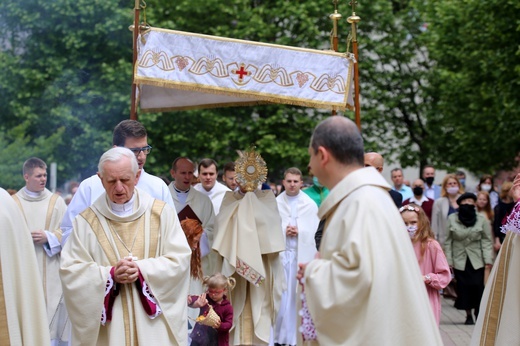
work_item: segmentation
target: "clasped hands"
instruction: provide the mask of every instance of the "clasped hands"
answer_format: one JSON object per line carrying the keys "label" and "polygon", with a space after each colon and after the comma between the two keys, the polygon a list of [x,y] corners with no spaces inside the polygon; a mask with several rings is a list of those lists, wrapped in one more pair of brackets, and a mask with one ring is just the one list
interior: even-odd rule
{"label": "clasped hands", "polygon": [[287,225],[286,230],[286,235],[288,236],[292,236],[294,237],[298,235],[298,227],[296,226]]}
{"label": "clasped hands", "polygon": [[118,283],[122,284],[126,284],[135,282],[138,278],[140,273],[139,268],[136,262],[131,259],[132,258],[127,257],[127,258],[122,259],[116,264],[114,272],[114,280]]}

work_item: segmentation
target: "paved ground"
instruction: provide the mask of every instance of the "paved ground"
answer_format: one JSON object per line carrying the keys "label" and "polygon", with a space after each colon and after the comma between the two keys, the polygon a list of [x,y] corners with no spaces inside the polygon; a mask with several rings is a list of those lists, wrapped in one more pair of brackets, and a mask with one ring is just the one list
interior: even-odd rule
{"label": "paved ground", "polygon": [[466,317],[465,311],[455,309],[453,306],[453,300],[445,299],[441,297],[442,305],[442,311],[440,327],[441,336],[445,346],[465,346],[469,345],[474,326],[464,324]]}

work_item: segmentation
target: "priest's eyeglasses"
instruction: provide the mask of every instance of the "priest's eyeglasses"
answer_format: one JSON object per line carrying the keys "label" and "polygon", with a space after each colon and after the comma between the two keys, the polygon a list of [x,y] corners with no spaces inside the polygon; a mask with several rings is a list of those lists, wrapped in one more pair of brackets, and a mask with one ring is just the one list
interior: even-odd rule
{"label": "priest's eyeglasses", "polygon": [[152,146],[149,145],[144,147],[138,148],[127,148],[130,150],[137,156],[139,156],[142,151],[145,155],[147,155],[151,152]]}

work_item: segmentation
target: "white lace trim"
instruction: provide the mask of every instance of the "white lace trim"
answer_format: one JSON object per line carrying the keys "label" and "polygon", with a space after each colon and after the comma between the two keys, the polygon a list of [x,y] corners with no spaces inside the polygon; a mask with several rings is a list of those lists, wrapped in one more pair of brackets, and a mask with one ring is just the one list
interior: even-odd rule
{"label": "white lace trim", "polygon": [[158,316],[162,314],[162,311],[155,298],[149,287],[146,282],[147,281],[143,281],[142,292],[145,297],[156,306],[156,311],[154,315],[149,315],[149,319],[154,319]]}
{"label": "white lace trim", "polygon": [[508,217],[505,224],[501,227],[501,231],[502,233],[506,233],[510,231],[517,234],[520,234],[520,202],[515,205],[515,206],[512,212]]}
{"label": "white lace trim", "polygon": [[[111,276],[109,276],[107,280],[105,289],[105,293],[104,297],[106,298],[107,295],[111,293],[110,292],[114,286],[114,282]],[[107,318],[106,312],[105,305],[103,304],[101,316],[101,321],[100,321],[103,326],[106,324]]]}

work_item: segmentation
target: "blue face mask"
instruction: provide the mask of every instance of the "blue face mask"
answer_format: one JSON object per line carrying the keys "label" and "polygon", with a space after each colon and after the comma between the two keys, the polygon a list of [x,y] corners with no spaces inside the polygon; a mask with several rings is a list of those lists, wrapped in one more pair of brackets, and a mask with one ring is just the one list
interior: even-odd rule
{"label": "blue face mask", "polygon": [[315,175],[313,178],[313,184],[321,188],[322,187],[324,186],[320,184],[317,177]]}

